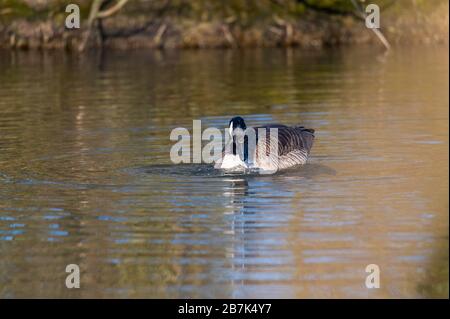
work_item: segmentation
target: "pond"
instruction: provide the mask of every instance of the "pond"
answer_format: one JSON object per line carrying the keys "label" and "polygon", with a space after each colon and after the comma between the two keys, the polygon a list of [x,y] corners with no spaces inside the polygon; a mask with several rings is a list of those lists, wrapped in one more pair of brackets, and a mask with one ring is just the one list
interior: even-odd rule
{"label": "pond", "polygon": [[[0,297],[197,298],[377,298],[448,297],[448,182],[449,90],[448,48],[398,48],[387,54],[371,47],[319,50],[287,49],[95,52],[80,57],[60,52],[0,52]],[[207,164],[172,164],[170,132],[179,126],[192,130],[193,120],[202,120],[202,127],[225,128],[233,115],[242,115],[249,126],[267,123],[300,124],[316,130],[316,140],[307,165],[270,175],[220,173]],[[81,289],[68,289],[65,285],[67,264],[80,265]],[[378,264],[380,271],[380,289],[368,289],[365,284],[368,264]]]}

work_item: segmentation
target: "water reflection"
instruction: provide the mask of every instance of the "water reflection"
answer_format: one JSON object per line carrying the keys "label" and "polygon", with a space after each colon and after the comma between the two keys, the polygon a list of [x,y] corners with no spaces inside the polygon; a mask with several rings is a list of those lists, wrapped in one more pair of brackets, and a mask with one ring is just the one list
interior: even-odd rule
{"label": "water reflection", "polygon": [[[284,50],[153,52],[106,52],[101,56],[78,57],[57,53],[0,52],[0,297],[407,297],[440,297],[448,295],[448,255],[443,254],[448,244],[448,50],[398,50],[384,57],[375,56],[369,49],[327,51]],[[224,127],[232,115],[244,115],[250,125],[271,123],[302,124],[317,129],[317,138],[308,165],[272,175],[227,175],[206,165],[171,165],[169,132],[176,127],[192,128],[192,119],[201,119],[204,126]],[[83,276],[81,290],[73,291],[64,288],[66,264],[79,263]],[[382,289],[370,292],[364,286],[366,264],[377,263],[382,271]]]}

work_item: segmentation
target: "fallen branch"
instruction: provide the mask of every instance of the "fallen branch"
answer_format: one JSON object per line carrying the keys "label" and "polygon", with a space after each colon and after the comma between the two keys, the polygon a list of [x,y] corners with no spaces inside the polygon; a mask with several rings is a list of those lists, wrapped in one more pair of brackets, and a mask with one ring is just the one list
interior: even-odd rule
{"label": "fallen branch", "polygon": [[230,31],[228,27],[229,26],[222,25],[221,28],[222,31],[227,42],[228,42],[231,47],[235,47],[237,46],[233,36]]}
{"label": "fallen branch", "polygon": [[[386,49],[386,50],[390,50],[391,47],[388,41],[380,30],[376,28],[371,28],[371,29],[375,34]],[[359,17],[365,21],[367,17],[367,16],[364,10],[357,4],[356,0],[351,0],[352,3],[356,10],[356,12],[359,16]]]}
{"label": "fallen branch", "polygon": [[166,24],[162,24],[158,29],[155,36],[153,40],[156,45],[159,46],[161,42],[161,39],[163,35],[167,28],[167,26]]}
{"label": "fallen branch", "polygon": [[84,51],[88,43],[91,36],[92,29],[97,19],[103,19],[108,17],[112,15],[121,9],[129,0],[120,0],[113,6],[105,10],[101,11],[102,6],[106,3],[105,0],[93,0],[90,11],[88,19],[87,28],[83,39],[78,49],[80,52]]}

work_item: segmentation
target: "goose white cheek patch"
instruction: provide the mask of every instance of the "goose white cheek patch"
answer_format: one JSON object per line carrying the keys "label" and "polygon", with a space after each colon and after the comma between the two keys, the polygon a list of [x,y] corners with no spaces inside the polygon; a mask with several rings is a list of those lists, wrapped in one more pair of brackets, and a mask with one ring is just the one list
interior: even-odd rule
{"label": "goose white cheek patch", "polygon": [[233,136],[233,123],[230,123],[229,132],[230,136]]}

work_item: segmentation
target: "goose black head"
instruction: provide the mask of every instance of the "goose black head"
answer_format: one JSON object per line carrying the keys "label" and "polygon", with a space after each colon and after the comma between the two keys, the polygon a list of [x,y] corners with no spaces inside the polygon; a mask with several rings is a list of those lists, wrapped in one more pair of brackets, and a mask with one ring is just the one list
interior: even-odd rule
{"label": "goose black head", "polygon": [[239,116],[232,118],[229,123],[229,131],[231,136],[233,136],[233,131],[237,128],[239,128],[243,130],[244,132],[246,129],[246,125],[243,118]]}
{"label": "goose black head", "polygon": [[239,155],[243,161],[246,161],[248,157],[248,139],[246,135],[245,136],[246,125],[242,117],[237,116],[232,118],[229,123],[229,133],[232,138],[232,142],[233,152],[234,155]]}

